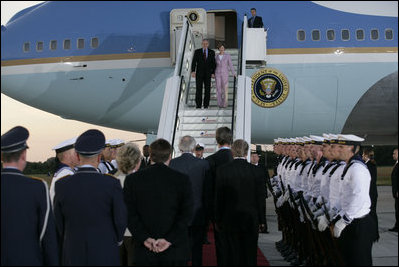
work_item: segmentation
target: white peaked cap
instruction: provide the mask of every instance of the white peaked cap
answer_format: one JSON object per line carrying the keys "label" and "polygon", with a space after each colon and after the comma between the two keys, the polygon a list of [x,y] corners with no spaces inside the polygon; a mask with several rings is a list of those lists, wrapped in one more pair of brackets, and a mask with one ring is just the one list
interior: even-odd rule
{"label": "white peaked cap", "polygon": [[305,142],[308,142],[312,140],[310,137],[306,136],[304,136],[303,139]]}
{"label": "white peaked cap", "polygon": [[338,135],[334,134],[329,134],[329,138],[331,138],[328,140],[337,140],[338,139]]}
{"label": "white peaked cap", "polygon": [[323,133],[323,135],[322,135],[325,140],[330,140],[330,135],[328,134]]}
{"label": "white peaked cap", "polygon": [[77,137],[72,138],[67,140],[65,140],[58,144],[54,147],[53,146],[52,150],[61,150],[61,149],[71,146],[72,148],[75,143],[77,139]]}
{"label": "white peaked cap", "polygon": [[205,146],[203,143],[199,142],[199,144],[198,142],[196,146],[198,146],[204,148]]}
{"label": "white peaked cap", "polygon": [[325,141],[324,140],[324,138],[320,136],[312,135],[308,136],[310,137],[312,141],[321,142]]}
{"label": "white peaked cap", "polygon": [[125,143],[125,141],[121,139],[115,139],[116,141],[115,140],[116,145],[120,145]]}
{"label": "white peaked cap", "polygon": [[341,141],[358,142],[362,142],[366,139],[356,136],[357,135],[347,134],[339,134],[338,136],[338,140]]}

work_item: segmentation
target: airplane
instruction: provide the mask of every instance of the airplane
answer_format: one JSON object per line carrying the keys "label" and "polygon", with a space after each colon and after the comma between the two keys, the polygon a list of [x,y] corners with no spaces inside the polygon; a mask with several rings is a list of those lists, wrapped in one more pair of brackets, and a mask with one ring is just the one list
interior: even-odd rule
{"label": "airplane", "polygon": [[[166,81],[175,71],[177,44],[184,14],[196,25],[196,48],[200,48],[201,38],[208,38],[213,49],[219,39],[232,51],[240,50],[241,30],[245,14],[250,14],[250,9],[255,7],[267,30],[266,66],[254,65],[246,69],[246,75],[254,78],[261,69],[270,68],[276,70],[286,78],[290,88],[285,99],[270,107],[260,106],[254,98],[251,107],[251,143],[271,144],[275,138],[328,133],[350,133],[365,137],[368,144],[379,145],[398,144],[398,16],[352,13],[339,8],[332,8],[318,2],[290,1],[267,1],[263,2],[235,1],[184,2],[178,1],[97,1],[49,1],[22,10],[11,18],[6,25],[1,25],[1,92],[21,102],[62,117],[108,127],[149,134],[157,132],[161,113]],[[270,98],[270,87],[262,93]],[[265,87],[277,85],[263,83]]]}

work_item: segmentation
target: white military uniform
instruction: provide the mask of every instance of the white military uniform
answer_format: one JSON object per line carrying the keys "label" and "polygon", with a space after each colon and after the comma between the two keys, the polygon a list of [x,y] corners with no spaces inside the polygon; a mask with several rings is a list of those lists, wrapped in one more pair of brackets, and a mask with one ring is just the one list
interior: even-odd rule
{"label": "white military uniform", "polygon": [[[55,182],[60,178],[68,175],[72,175],[74,174],[74,170],[72,168],[65,164],[61,162],[57,167],[58,168],[54,174],[51,182],[50,189],[50,197],[53,204],[55,193]],[[76,141],[77,137],[75,137],[64,141],[53,147],[53,150],[58,154],[73,148]]]}

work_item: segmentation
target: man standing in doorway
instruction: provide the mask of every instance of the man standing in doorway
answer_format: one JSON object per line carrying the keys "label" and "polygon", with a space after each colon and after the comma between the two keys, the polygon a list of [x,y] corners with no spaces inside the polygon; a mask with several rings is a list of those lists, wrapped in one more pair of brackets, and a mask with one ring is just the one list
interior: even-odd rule
{"label": "man standing in doorway", "polygon": [[215,52],[207,47],[210,45],[208,39],[202,39],[202,48],[196,50],[194,54],[192,65],[192,77],[196,79],[196,108],[198,109],[202,107],[202,92],[203,84],[205,84],[205,94],[203,103],[203,107],[206,109],[208,108],[210,100],[211,77],[214,78],[216,65],[215,58]]}
{"label": "man standing in doorway", "polygon": [[396,161],[392,172],[391,175],[392,188],[392,192],[395,202],[395,218],[396,218],[394,227],[388,230],[394,232],[398,232],[398,148],[395,148],[393,152],[393,159]]}
{"label": "man standing in doorway", "polygon": [[248,27],[251,28],[262,28],[264,27],[262,19],[262,17],[256,15],[256,10],[255,8],[251,8],[251,12],[252,16],[248,21]]}

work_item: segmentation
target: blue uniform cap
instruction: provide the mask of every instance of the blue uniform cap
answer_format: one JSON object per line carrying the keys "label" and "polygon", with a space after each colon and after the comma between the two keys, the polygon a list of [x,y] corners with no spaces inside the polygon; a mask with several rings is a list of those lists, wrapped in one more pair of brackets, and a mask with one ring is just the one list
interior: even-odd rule
{"label": "blue uniform cap", "polygon": [[85,132],[80,135],[76,141],[75,146],[75,151],[84,156],[92,156],[101,153],[105,146],[105,137],[104,135],[101,131],[94,129]]}
{"label": "blue uniform cap", "polygon": [[10,153],[19,151],[28,148],[26,141],[28,139],[29,135],[29,131],[25,128],[21,126],[16,126],[1,136],[1,152],[4,153]]}

